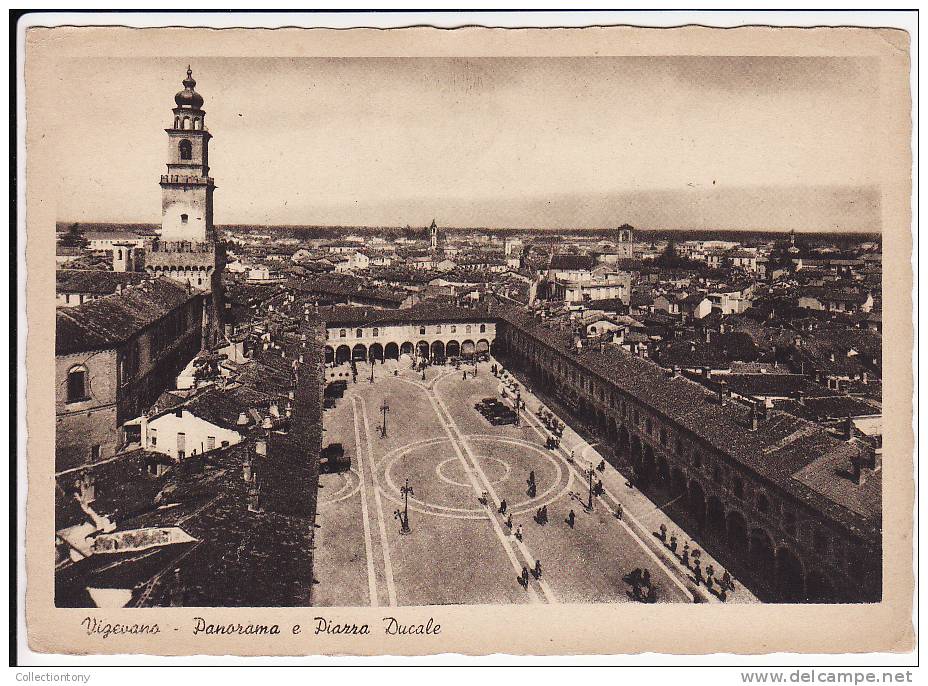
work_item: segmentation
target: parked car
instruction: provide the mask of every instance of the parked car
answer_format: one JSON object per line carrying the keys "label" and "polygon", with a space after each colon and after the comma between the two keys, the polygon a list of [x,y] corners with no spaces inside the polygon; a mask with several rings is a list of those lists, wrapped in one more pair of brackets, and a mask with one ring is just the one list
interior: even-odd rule
{"label": "parked car", "polygon": [[340,473],[348,470],[351,466],[350,457],[346,455],[342,444],[338,443],[332,443],[323,448],[320,455],[320,473]]}

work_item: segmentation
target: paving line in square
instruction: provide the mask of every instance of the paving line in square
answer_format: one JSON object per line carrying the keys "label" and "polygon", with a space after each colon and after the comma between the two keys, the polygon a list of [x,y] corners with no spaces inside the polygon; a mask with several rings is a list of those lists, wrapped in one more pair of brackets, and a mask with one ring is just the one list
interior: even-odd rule
{"label": "paving line in square", "polygon": [[352,398],[353,419],[356,442],[356,457],[360,482],[360,488],[362,515],[367,563],[370,606],[379,608],[379,602],[373,556],[373,548],[367,501],[367,489],[365,484],[364,467],[361,460],[362,448],[358,420],[357,397]]}
{"label": "paving line in square", "polygon": [[397,596],[392,564],[389,541],[387,537],[386,526],[384,518],[379,486],[374,468],[374,459],[372,445],[370,439],[371,435],[365,398],[354,398],[359,402],[365,429],[365,439],[367,443],[369,468],[372,480],[372,486],[376,507],[376,513],[378,518],[384,564],[384,570],[387,587],[389,605],[393,607],[397,606]]}

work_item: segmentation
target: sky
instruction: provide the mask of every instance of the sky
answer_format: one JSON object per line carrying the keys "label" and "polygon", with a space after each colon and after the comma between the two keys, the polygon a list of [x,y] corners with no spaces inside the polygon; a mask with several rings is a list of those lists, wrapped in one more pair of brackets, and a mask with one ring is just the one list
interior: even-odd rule
{"label": "sky", "polygon": [[[190,58],[199,93],[204,97],[212,174],[217,184],[214,215],[216,224],[410,225],[493,226],[552,228],[635,226],[654,229],[691,228],[880,231],[878,62],[867,58],[685,57],[483,58]],[[182,86],[187,60],[89,58],[62,62],[55,85],[60,94],[53,134],[60,172],[59,221],[160,222],[159,176],[164,173],[173,96]]]}

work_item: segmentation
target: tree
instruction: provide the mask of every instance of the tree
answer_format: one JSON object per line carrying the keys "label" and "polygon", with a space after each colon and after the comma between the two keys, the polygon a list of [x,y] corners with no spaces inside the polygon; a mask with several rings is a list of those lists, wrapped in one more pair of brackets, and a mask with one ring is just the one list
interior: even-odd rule
{"label": "tree", "polygon": [[58,241],[61,246],[66,247],[71,247],[84,248],[89,242],[84,238],[82,230],[77,222],[71,224],[71,225],[66,233]]}

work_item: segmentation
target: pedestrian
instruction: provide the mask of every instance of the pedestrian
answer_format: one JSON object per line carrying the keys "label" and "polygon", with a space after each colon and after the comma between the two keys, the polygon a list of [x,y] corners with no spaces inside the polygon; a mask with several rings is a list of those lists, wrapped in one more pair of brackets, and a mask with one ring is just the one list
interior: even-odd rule
{"label": "pedestrian", "polygon": [[516,539],[521,542],[523,539],[523,529],[521,524],[520,523],[517,527],[515,535]]}
{"label": "pedestrian", "polygon": [[573,510],[571,509],[568,514],[567,521],[568,525],[573,529],[574,528],[575,520],[575,514]]}
{"label": "pedestrian", "polygon": [[662,523],[659,528],[659,533],[660,531],[659,538],[660,538],[662,542],[666,542],[666,535],[667,529],[666,525]]}
{"label": "pedestrian", "polygon": [[534,481],[532,481],[529,485],[528,490],[528,494],[530,498],[532,498],[536,497],[536,485]]}
{"label": "pedestrian", "polygon": [[620,520],[624,519],[623,518],[623,507],[621,503],[620,502],[617,506],[615,513],[615,517]]}
{"label": "pedestrian", "polygon": [[467,374],[466,369],[463,373],[462,378],[462,380],[466,380],[466,376]]}
{"label": "pedestrian", "polygon": [[706,574],[705,581],[707,588],[711,591],[713,586],[714,576],[714,568],[710,563],[706,568]]}
{"label": "pedestrian", "polygon": [[695,579],[696,585],[699,585],[703,580],[702,570],[698,561],[696,561],[694,565],[694,570],[693,568]]}
{"label": "pedestrian", "polygon": [[689,567],[689,560],[690,556],[689,547],[688,541],[684,546],[682,554],[682,562],[684,566]]}
{"label": "pedestrian", "polygon": [[542,570],[540,560],[536,559],[534,569],[534,577],[538,580],[542,574]]}
{"label": "pedestrian", "polygon": [[570,452],[568,459],[569,462],[574,462],[574,456],[575,452],[574,449],[571,449]]}
{"label": "pedestrian", "polygon": [[513,526],[512,518],[512,514],[510,512],[507,517],[506,523],[507,527],[511,530]]}
{"label": "pedestrian", "polygon": [[719,597],[722,602],[724,602],[727,600],[727,596],[726,589],[722,587],[719,592]]}
{"label": "pedestrian", "polygon": [[727,570],[723,573],[722,580],[722,585],[727,588],[734,590],[734,586],[732,578],[729,572]]}
{"label": "pedestrian", "polygon": [[675,553],[676,553],[677,545],[677,539],[675,535],[671,535],[670,540],[670,550]]}
{"label": "pedestrian", "polygon": [[645,569],[642,576],[642,581],[643,585],[650,588],[651,584],[650,574],[649,570]]}
{"label": "pedestrian", "polygon": [[605,461],[601,460],[597,468],[599,472],[604,472],[605,470]]}
{"label": "pedestrian", "polygon": [[521,582],[523,586],[527,589],[528,585],[529,572],[527,567],[523,566],[522,571],[521,578]]}
{"label": "pedestrian", "polygon": [[547,523],[548,519],[547,505],[543,505],[541,509],[541,512],[543,523]]}
{"label": "pedestrian", "polygon": [[507,508],[507,503],[505,499],[502,499],[500,503],[499,509],[499,513],[504,514],[506,514]]}
{"label": "pedestrian", "polygon": [[528,481],[530,484],[535,482],[535,475],[534,470],[530,470],[530,475],[529,473]]}

